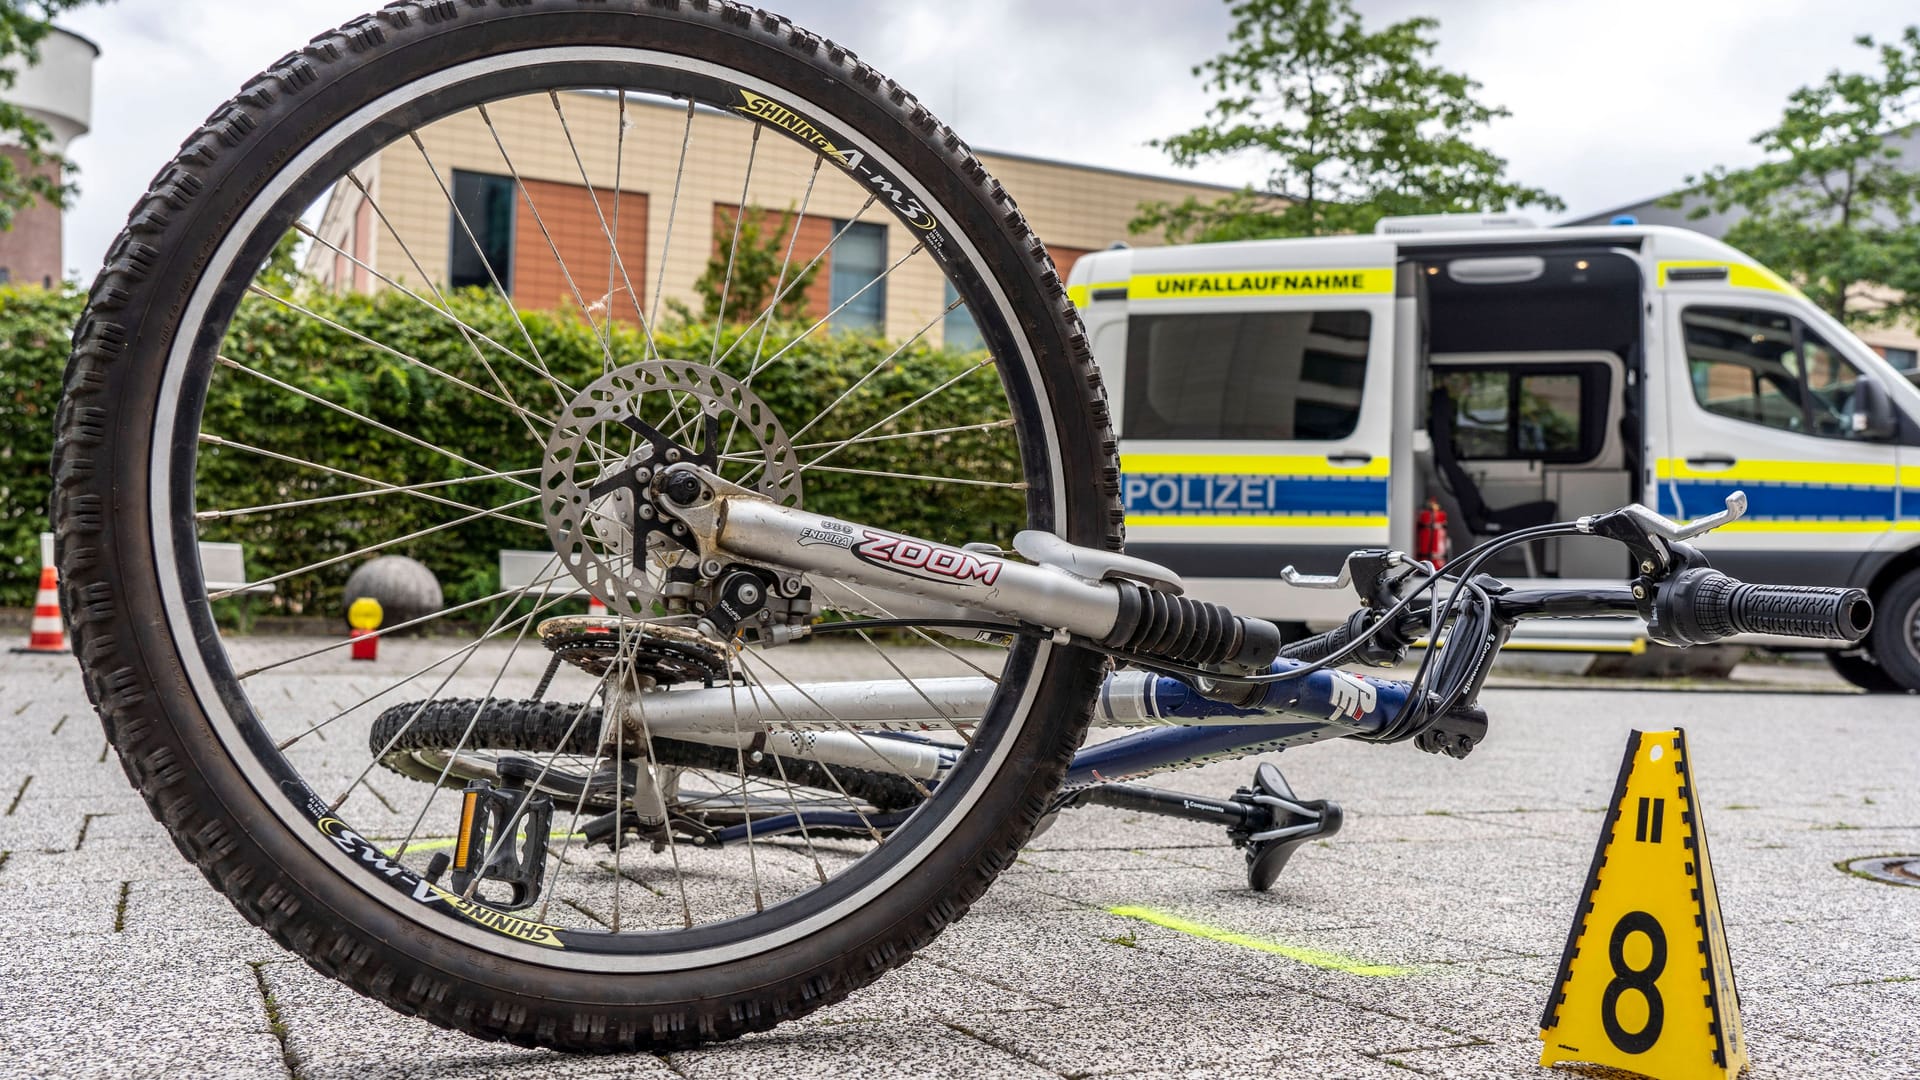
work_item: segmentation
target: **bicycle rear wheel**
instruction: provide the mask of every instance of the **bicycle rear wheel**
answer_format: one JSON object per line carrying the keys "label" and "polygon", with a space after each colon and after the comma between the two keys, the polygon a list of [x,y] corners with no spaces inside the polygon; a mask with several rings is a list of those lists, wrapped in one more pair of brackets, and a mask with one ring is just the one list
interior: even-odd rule
{"label": "bicycle rear wheel", "polygon": [[[996,651],[928,634],[817,655],[689,638],[689,604],[711,577],[616,496],[562,499],[631,460],[618,424],[639,420],[695,451],[714,430],[717,471],[776,500],[939,540],[1008,542],[1017,527],[1052,531],[1079,545],[1118,548],[1117,461],[1087,343],[1043,247],[967,147],[910,96],[849,53],[776,17],[730,4],[500,0],[456,5],[422,0],[352,22],[282,60],[222,107],[155,179],[95,282],[67,375],[54,468],[64,603],[88,688],[128,774],[182,849],[248,918],[318,969],[398,1009],[479,1036],[574,1050],[661,1049],[758,1030],[833,1002],[904,961],[979,897],[1043,814],[1084,729],[1103,665],[1095,654],[1024,638]],[[877,842],[843,851],[789,838],[702,852],[616,848],[608,866],[552,860],[535,904],[510,914],[433,881],[433,854],[468,825],[442,783],[372,782],[384,753],[365,739],[376,712],[418,694],[498,702],[531,696],[541,668],[520,651],[532,629],[577,587],[615,608],[622,641],[651,640],[722,661],[702,678],[762,694],[805,665],[850,678],[979,673],[995,686],[980,715],[934,717],[955,762]],[[517,588],[472,569],[447,602],[402,624],[466,635],[387,642],[401,660],[331,701],[341,644],[223,635],[220,620],[243,590],[206,582],[198,542],[242,542],[281,610],[327,611],[353,561],[384,552],[448,561],[498,549],[546,550],[546,569]],[[919,309],[881,338],[812,360],[802,345],[857,311],[857,295],[824,315],[791,298],[810,289],[803,237],[822,251],[873,224],[901,250],[879,279],[911,280]],[[677,660],[623,645],[598,678],[568,673],[581,703],[638,700],[641,718],[597,733],[616,774],[666,768],[643,717],[646,695],[676,693]],[[299,231],[328,285],[378,294],[354,303],[290,283],[272,257],[289,230]],[[887,601],[823,582],[777,581],[783,603],[889,614]],[[969,356],[925,347],[924,331],[964,307],[985,348]],[[741,194],[688,207],[689,153]],[[520,247],[502,259],[474,224],[490,214],[513,222]],[[735,273],[756,260],[780,266],[771,288],[754,295]],[[768,795],[764,777],[740,771],[739,806]],[[673,133],[633,146],[640,110]],[[338,239],[344,217],[389,254]],[[441,762],[445,779],[483,707]],[[570,736],[531,758],[553,768]],[[711,311],[692,313],[703,266]],[[267,439],[233,433],[264,417]]]}

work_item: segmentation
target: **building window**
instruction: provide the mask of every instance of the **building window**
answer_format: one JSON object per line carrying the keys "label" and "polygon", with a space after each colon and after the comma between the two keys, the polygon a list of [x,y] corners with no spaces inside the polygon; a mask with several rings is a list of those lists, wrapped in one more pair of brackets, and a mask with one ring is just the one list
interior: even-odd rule
{"label": "building window", "polygon": [[834,221],[837,238],[832,247],[830,281],[830,310],[834,311],[833,326],[836,331],[856,330],[883,331],[886,315],[884,283],[865,288],[879,279],[886,269],[886,228],[878,223]]}
{"label": "building window", "polygon": [[[977,351],[985,348],[983,339],[969,310],[964,304],[953,308],[944,315],[943,340],[946,348],[956,351]],[[950,281],[945,284],[943,308],[954,304],[958,294]]]}
{"label": "building window", "polygon": [[9,267],[0,266],[0,285],[5,285],[11,283],[11,273]]}
{"label": "building window", "polygon": [[1904,348],[1886,347],[1881,350],[1885,358],[1896,370],[1909,371],[1920,369],[1920,350]]}
{"label": "building window", "polygon": [[454,289],[475,286],[492,289],[496,282],[509,294],[513,293],[512,259],[516,204],[512,178],[457,170],[453,174],[454,209],[450,213],[451,256],[450,283]]}

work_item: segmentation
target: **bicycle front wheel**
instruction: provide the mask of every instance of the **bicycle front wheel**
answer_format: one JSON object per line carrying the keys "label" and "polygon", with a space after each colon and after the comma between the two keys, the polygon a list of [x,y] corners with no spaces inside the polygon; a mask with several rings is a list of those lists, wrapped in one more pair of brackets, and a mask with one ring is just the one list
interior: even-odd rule
{"label": "bicycle front wheel", "polygon": [[[1114,446],[1086,341],[1043,246],[966,146],[909,95],[846,51],[775,17],[730,4],[498,0],[394,4],[293,52],[222,107],[153,181],[94,285],[67,376],[54,469],[65,606],[88,687],[129,775],[180,846],[247,917],[320,970],[405,1012],[480,1036],[575,1050],[659,1049],[761,1029],[834,1001],[906,960],[979,896],[1043,814],[1083,731],[1102,668],[1098,656],[1042,640],[987,647],[930,633],[782,650],[701,636],[694,624],[713,574],[630,496],[598,484],[648,461],[630,431],[654,430],[770,499],[941,541],[1006,543],[1023,527],[1110,549],[1121,542]],[[895,810],[848,791],[828,761],[799,781],[745,765],[777,723],[737,732],[734,807],[745,822],[771,801],[839,791],[852,814],[896,813],[873,842],[835,847],[791,834],[694,852],[672,832],[613,832],[611,855],[520,864],[511,911],[439,875],[438,859],[479,820],[450,780],[488,703],[537,697],[536,627],[581,591],[607,602],[619,645],[598,668],[564,671],[574,726],[615,695],[638,721],[609,722],[577,748],[565,729],[527,757],[538,768],[625,777],[657,793],[679,767],[652,745],[645,702],[698,678],[705,694],[764,694],[797,678],[991,678],[991,702],[959,716],[928,695],[931,735],[952,761],[935,779],[900,773],[915,797]],[[241,636],[243,602],[289,614],[336,613],[346,571],[384,553],[447,567],[448,594],[380,630],[431,630],[343,680],[342,641]],[[474,709],[462,722],[423,707],[449,735],[409,761],[440,766],[433,779],[396,777],[378,766],[406,741],[406,719],[369,743],[377,715],[401,702],[461,698]],[[889,598],[798,578],[773,581],[788,619],[842,612],[890,615]],[[234,582],[208,582],[201,543],[242,543],[258,600]],[[829,270],[860,242],[885,253],[868,287],[835,293]],[[925,332],[963,308],[980,332],[978,351],[929,348]],[[554,835],[573,836],[582,810],[541,780],[509,806],[551,797]],[[887,314],[871,336],[847,335],[877,287],[918,301]],[[539,551],[545,568],[517,584],[493,576],[498,550]],[[704,761],[708,784],[727,783],[725,758]],[[309,278],[288,273],[287,253],[303,246]],[[527,841],[510,819],[494,848]]]}

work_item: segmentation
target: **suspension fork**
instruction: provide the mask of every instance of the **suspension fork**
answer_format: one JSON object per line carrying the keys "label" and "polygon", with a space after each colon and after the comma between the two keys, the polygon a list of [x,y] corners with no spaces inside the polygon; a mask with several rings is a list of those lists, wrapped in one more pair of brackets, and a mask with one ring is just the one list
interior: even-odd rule
{"label": "suspension fork", "polygon": [[877,589],[979,617],[986,615],[1046,629],[1063,645],[1076,637],[1146,658],[1247,670],[1265,669],[1279,652],[1278,629],[1267,621],[1236,616],[1222,607],[1185,598],[1171,572],[1127,556],[1073,547],[1045,534],[1025,533],[1015,539],[1020,550],[1044,552],[1041,562],[1015,562],[983,544],[960,548],[783,506],[727,482],[696,465],[674,465],[665,488],[672,511],[688,527],[704,558],[747,562]]}

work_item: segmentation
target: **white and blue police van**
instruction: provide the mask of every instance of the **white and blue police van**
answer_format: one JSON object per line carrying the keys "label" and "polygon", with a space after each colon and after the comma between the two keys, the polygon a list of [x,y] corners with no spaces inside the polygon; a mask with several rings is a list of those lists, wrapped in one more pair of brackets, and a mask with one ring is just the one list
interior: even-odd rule
{"label": "white and blue police van", "polygon": [[[1700,540],[1716,566],[1745,580],[1864,587],[1878,606],[1878,624],[1863,648],[1831,654],[1836,670],[1869,690],[1920,690],[1920,390],[1779,276],[1727,245],[1685,229],[1633,225],[1547,230],[1504,215],[1389,219],[1372,235],[1108,250],[1080,257],[1068,280],[1111,396],[1120,437],[1129,552],[1172,566],[1196,596],[1283,620],[1322,626],[1345,616],[1351,595],[1287,586],[1278,571],[1333,574],[1351,549],[1386,546],[1415,552],[1422,511],[1442,510],[1454,552],[1499,534],[1639,501],[1682,520],[1720,511],[1729,492],[1747,492],[1748,515]],[[1493,572],[1531,584],[1617,581],[1628,571],[1617,546],[1586,537],[1533,543]],[[1529,623],[1534,647],[1600,651],[1644,649],[1644,626],[1626,620]]]}

